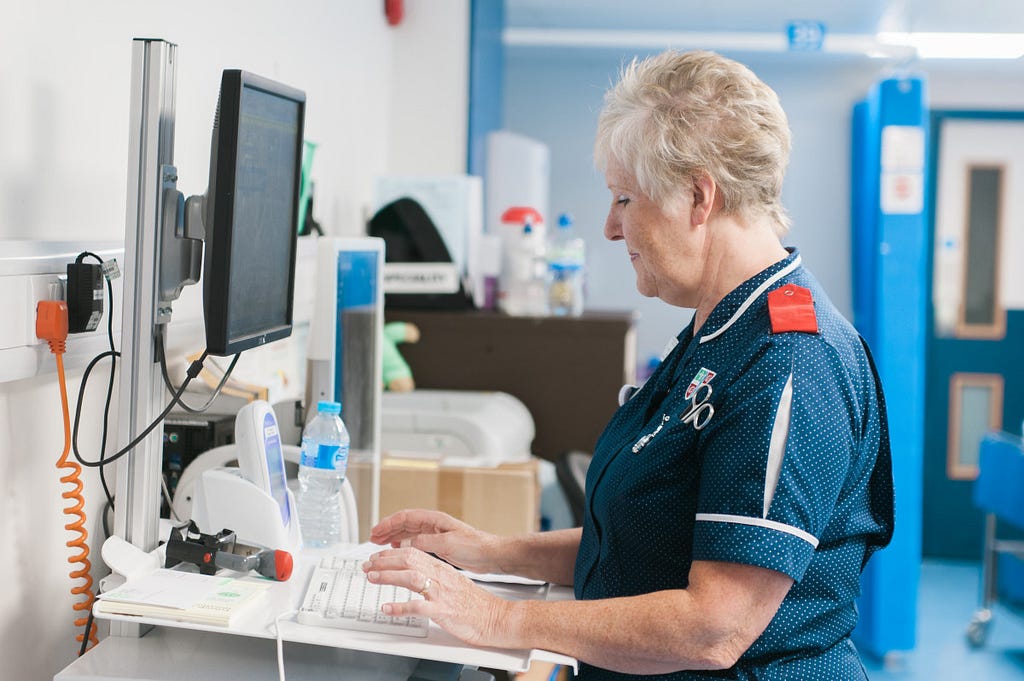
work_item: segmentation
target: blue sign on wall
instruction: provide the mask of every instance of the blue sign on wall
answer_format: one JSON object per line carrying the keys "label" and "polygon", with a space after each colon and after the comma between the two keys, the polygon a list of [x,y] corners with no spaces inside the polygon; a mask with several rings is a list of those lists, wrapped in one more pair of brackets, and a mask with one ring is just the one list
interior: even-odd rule
{"label": "blue sign on wall", "polygon": [[793,51],[821,51],[826,31],[825,23],[817,21],[802,21],[791,21],[787,26],[787,34],[789,49]]}

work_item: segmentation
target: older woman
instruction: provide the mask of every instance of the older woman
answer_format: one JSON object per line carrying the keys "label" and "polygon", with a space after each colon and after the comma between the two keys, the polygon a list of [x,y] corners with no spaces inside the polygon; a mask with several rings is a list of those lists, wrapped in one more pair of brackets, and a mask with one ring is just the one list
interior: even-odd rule
{"label": "older woman", "polygon": [[[467,642],[489,646],[551,649],[579,658],[586,680],[658,674],[667,679],[860,679],[866,676],[849,636],[855,625],[860,573],[872,553],[889,542],[893,527],[893,492],[883,393],[866,347],[792,251],[779,242],[789,225],[779,200],[791,141],[787,121],[775,93],[744,66],[709,52],[667,53],[630,65],[608,95],[599,123],[595,155],[613,197],[604,236],[625,245],[640,293],[696,313],[645,386],[621,395],[622,404],[600,437],[587,476],[587,501],[583,528],[515,537],[493,537],[436,511],[405,511],[386,518],[373,531],[371,540],[396,547],[376,553],[365,565],[370,580],[398,584],[425,593],[426,601],[384,607],[392,614],[420,613]],[[574,586],[577,600],[569,602],[509,602],[492,596],[428,553],[474,571],[512,573]]]}

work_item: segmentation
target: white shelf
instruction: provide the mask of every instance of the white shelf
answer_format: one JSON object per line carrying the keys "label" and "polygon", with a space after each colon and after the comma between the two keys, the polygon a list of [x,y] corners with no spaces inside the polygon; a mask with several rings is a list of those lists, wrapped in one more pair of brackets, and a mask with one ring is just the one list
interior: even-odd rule
{"label": "white shelf", "polygon": [[[566,665],[576,670],[577,662],[571,657],[543,650],[507,650],[469,646],[432,623],[425,638],[362,632],[302,625],[295,622],[293,616],[281,618],[281,636],[284,641],[384,655],[462,664],[471,666],[520,672],[527,671],[534,660]],[[297,611],[305,591],[317,553],[296,554],[295,569],[290,581],[272,583],[260,605],[245,613],[242,621],[229,627],[209,626],[144,617],[114,616],[96,613],[97,619],[153,625],[219,634],[228,634],[257,639],[274,639],[276,635],[276,621],[279,614]],[[494,583],[480,585],[498,592],[504,598],[524,599],[563,600],[572,596],[566,588],[554,587],[519,586]],[[286,666],[289,658],[286,651]]]}

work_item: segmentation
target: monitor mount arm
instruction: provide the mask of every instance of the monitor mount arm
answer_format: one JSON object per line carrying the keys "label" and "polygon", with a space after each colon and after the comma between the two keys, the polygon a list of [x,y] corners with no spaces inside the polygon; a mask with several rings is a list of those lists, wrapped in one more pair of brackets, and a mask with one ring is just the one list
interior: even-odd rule
{"label": "monitor mount arm", "polygon": [[163,209],[161,224],[161,257],[159,265],[158,302],[155,324],[167,324],[171,318],[171,303],[179,297],[184,287],[198,282],[201,274],[204,242],[206,229],[204,217],[205,195],[190,196],[187,200],[175,186],[178,178],[175,166],[163,165],[161,169],[161,186]]}

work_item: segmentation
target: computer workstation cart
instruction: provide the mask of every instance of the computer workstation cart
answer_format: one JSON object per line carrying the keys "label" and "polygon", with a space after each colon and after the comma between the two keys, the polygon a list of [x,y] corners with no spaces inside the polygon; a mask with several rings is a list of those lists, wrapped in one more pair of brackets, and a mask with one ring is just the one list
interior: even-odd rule
{"label": "computer workstation cart", "polygon": [[1011,556],[1024,561],[1024,540],[1007,537],[1012,528],[1024,533],[1024,502],[1020,495],[1020,489],[1024,488],[1024,442],[1021,438],[1005,433],[990,433],[982,439],[979,454],[979,474],[974,486],[974,502],[985,514],[984,547],[983,545],[980,606],[971,619],[966,633],[968,642],[975,647],[984,646],[993,618],[993,607],[999,600],[998,568],[1001,556]]}

